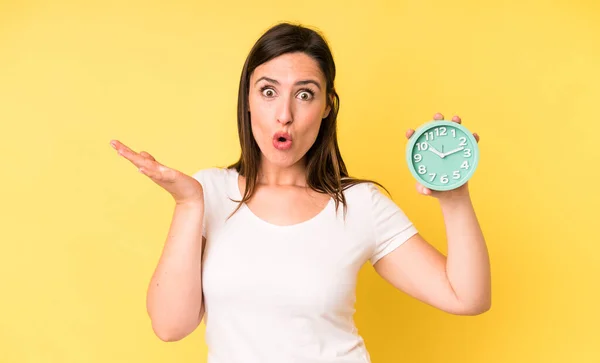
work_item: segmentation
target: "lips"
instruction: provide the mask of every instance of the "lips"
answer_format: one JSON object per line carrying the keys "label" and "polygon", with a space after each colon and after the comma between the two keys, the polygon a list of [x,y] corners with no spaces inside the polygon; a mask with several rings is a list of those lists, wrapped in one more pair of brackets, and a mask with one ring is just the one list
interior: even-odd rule
{"label": "lips", "polygon": [[278,132],[273,135],[273,145],[276,149],[281,150],[288,150],[291,148],[292,144],[292,139],[290,134],[286,132]]}

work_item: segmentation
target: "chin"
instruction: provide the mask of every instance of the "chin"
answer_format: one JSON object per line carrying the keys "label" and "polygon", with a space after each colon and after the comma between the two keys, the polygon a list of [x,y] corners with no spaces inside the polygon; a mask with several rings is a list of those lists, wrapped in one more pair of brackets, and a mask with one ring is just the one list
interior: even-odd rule
{"label": "chin", "polygon": [[263,153],[263,159],[270,164],[275,166],[284,168],[294,166],[301,158],[291,154],[289,155],[276,155],[278,154],[264,155]]}
{"label": "chin", "polygon": [[292,166],[298,163],[303,157],[300,153],[292,148],[292,149],[283,152],[271,147],[267,153],[263,152],[262,155],[263,162],[266,162],[271,165],[282,168],[287,168]]}

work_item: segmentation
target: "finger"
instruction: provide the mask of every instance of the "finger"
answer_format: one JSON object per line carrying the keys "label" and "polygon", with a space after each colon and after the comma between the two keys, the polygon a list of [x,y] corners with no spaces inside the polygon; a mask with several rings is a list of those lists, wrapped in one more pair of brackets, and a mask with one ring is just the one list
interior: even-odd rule
{"label": "finger", "polygon": [[144,151],[142,151],[141,150],[140,155],[153,161],[156,161],[156,159],[150,154]]}
{"label": "finger", "polygon": [[122,156],[128,160],[138,168],[143,167],[147,169],[150,168],[152,163],[156,162],[143,156],[135,152],[125,145],[121,143],[116,143],[116,147],[118,154]]}
{"label": "finger", "polygon": [[161,165],[160,165],[156,163],[152,163],[152,164],[146,166],[142,166],[138,168],[138,171],[144,174],[153,179],[158,180],[162,180],[162,174]]}
{"label": "finger", "polygon": [[453,116],[452,121],[456,122],[460,124],[461,124],[462,120],[461,119],[458,115],[454,115],[456,116]]}
{"label": "finger", "polygon": [[434,120],[443,120],[444,118],[444,116],[440,113],[436,113],[434,116]]}
{"label": "finger", "polygon": [[152,179],[156,181],[162,181],[164,178],[162,173],[160,170],[160,166],[143,166],[138,168],[138,171],[143,174],[144,174]]}
{"label": "finger", "polygon": [[406,136],[408,138],[409,138],[413,135],[415,131],[413,129],[409,129],[408,131],[407,129]]}
{"label": "finger", "polygon": [[111,139],[110,144],[114,149],[118,151],[118,150],[124,146],[125,145],[118,140],[112,140]]}
{"label": "finger", "polygon": [[430,190],[419,183],[417,183],[416,188],[418,192],[419,193],[423,195],[429,195],[431,194],[431,190]]}
{"label": "finger", "polygon": [[131,161],[135,163],[137,161],[138,163],[142,161],[147,159],[143,157],[136,152],[132,150],[128,147],[122,144],[117,147],[118,154]]}
{"label": "finger", "polygon": [[473,133],[473,135],[477,142],[479,142],[480,138],[478,134],[477,133]]}
{"label": "finger", "polygon": [[119,152],[124,149],[129,149],[128,147],[121,142],[117,140],[111,140],[111,142],[110,143],[113,148]]}

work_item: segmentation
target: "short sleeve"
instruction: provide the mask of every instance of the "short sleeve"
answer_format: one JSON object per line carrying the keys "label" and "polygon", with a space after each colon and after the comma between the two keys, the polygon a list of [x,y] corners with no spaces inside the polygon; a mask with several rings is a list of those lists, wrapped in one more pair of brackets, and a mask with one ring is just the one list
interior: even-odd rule
{"label": "short sleeve", "polygon": [[394,201],[377,188],[375,184],[369,183],[369,188],[374,244],[373,252],[370,258],[370,262],[374,265],[377,261],[397,248],[418,232],[416,228],[408,217]]}
{"label": "short sleeve", "polygon": [[206,211],[210,209],[205,206],[209,202],[207,198],[207,188],[209,187],[207,179],[208,174],[209,170],[204,169],[200,170],[193,174],[193,178],[197,180],[201,184],[203,188],[204,200],[205,205],[204,210],[202,224],[202,234],[206,239],[207,233],[207,226],[208,228],[207,219],[207,215]]}

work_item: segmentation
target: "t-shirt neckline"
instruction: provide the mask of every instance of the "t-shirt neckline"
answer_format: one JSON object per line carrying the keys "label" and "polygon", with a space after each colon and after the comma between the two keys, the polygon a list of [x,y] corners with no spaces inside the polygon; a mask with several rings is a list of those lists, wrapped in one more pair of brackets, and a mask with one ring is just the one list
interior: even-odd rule
{"label": "t-shirt neckline", "polygon": [[[316,214],[310,218],[293,224],[279,225],[265,220],[254,213],[244,201],[239,211],[244,211],[254,219],[260,223],[269,227],[279,229],[287,229],[303,227],[316,222],[326,214],[334,204],[334,199],[330,197],[326,205]],[[239,173],[234,167],[229,170],[229,186],[235,197],[234,199],[239,201],[243,198],[239,186]]]}

